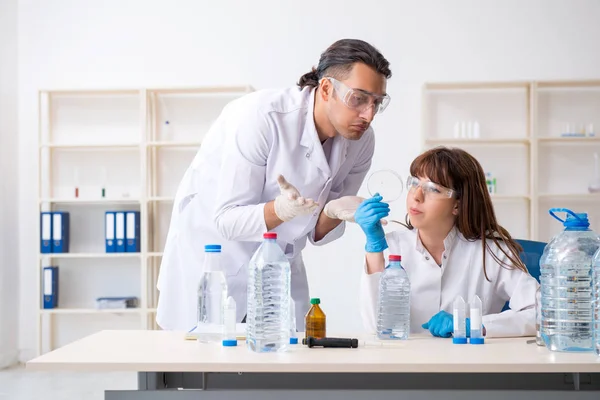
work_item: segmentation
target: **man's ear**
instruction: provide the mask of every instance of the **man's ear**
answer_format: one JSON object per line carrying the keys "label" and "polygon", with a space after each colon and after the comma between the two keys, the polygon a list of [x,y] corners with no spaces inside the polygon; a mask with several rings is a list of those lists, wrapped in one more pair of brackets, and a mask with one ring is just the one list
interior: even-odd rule
{"label": "man's ear", "polygon": [[320,90],[319,90],[321,97],[323,101],[328,101],[330,98],[333,92],[333,86],[330,80],[328,79],[322,79],[320,82]]}

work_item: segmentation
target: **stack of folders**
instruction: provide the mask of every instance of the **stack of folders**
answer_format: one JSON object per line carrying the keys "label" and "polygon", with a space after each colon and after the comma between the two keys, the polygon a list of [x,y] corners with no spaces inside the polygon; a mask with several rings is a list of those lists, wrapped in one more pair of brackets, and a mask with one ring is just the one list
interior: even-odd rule
{"label": "stack of folders", "polygon": [[140,252],[140,211],[107,211],[105,215],[105,248],[107,253],[124,252]]}
{"label": "stack of folders", "polygon": [[117,309],[136,308],[138,305],[138,299],[135,297],[101,297],[96,299],[96,309]]}
{"label": "stack of folders", "polygon": [[69,241],[70,237],[69,232],[70,231],[69,226],[70,220],[68,212],[42,212],[40,222],[41,226],[40,233],[41,248],[40,249],[41,253],[69,253]]}

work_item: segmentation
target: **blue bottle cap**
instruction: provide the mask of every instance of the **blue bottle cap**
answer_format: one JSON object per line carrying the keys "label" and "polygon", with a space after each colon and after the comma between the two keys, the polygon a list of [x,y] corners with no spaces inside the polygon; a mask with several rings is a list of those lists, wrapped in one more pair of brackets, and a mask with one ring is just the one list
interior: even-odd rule
{"label": "blue bottle cap", "polygon": [[460,337],[458,338],[453,338],[452,340],[453,344],[467,344],[467,338],[465,337]]}
{"label": "blue bottle cap", "polygon": [[474,344],[476,345],[480,344],[484,344],[484,338],[480,337],[482,338],[470,338],[470,344]]}
{"label": "blue bottle cap", "polygon": [[290,337],[290,344],[298,344],[298,338],[296,337]]}
{"label": "blue bottle cap", "polygon": [[205,252],[221,252],[221,245],[218,245],[212,244],[210,245],[206,245],[204,246]]}
{"label": "blue bottle cap", "polygon": [[222,346],[227,347],[233,347],[237,346],[237,340],[229,339],[222,341]]}

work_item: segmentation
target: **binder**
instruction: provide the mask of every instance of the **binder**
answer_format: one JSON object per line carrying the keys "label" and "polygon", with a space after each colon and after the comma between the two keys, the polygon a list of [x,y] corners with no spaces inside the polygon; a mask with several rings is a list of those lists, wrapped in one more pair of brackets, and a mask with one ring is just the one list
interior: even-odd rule
{"label": "binder", "polygon": [[125,225],[126,229],[126,252],[140,252],[140,211],[128,211],[126,214],[126,221]]}
{"label": "binder", "polygon": [[58,307],[58,266],[50,266],[48,267],[44,267],[43,272],[43,280],[42,284],[43,290],[43,309],[52,309]]}
{"label": "binder", "polygon": [[52,253],[69,253],[69,223],[70,221],[68,212],[52,212]]}
{"label": "binder", "polygon": [[107,211],[105,214],[105,247],[106,253],[112,253],[116,252],[115,229],[115,212]]}
{"label": "binder", "polygon": [[42,212],[40,216],[40,253],[52,253],[52,212]]}
{"label": "binder", "polygon": [[125,212],[115,212],[115,232],[116,248],[116,252],[125,252]]}

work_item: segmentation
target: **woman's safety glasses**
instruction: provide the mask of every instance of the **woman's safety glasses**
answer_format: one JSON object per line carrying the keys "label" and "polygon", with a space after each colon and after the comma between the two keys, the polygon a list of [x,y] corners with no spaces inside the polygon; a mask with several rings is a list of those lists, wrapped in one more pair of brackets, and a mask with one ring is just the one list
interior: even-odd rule
{"label": "woman's safety glasses", "polygon": [[456,192],[453,190],[440,185],[430,181],[420,181],[417,177],[409,176],[407,180],[407,187],[410,193],[412,193],[420,186],[422,189],[424,197],[435,199],[442,199],[451,198],[455,196]]}
{"label": "woman's safety glasses", "polygon": [[376,113],[382,113],[388,105],[391,99],[389,95],[378,95],[364,91],[360,89],[356,89],[350,88],[343,83],[331,77],[322,78],[327,79],[331,81],[340,98],[346,106],[359,112],[363,112],[373,107]]}

